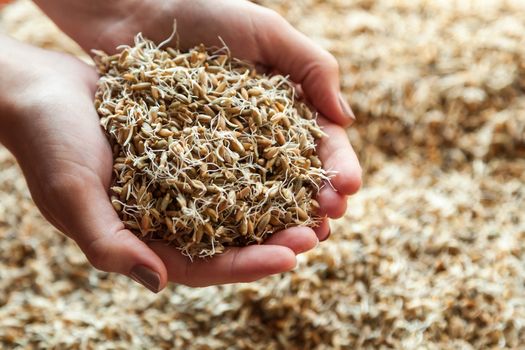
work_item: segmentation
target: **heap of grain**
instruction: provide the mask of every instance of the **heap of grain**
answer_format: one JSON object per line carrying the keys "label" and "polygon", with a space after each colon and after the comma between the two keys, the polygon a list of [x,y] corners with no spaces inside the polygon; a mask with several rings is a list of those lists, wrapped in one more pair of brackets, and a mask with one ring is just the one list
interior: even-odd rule
{"label": "heap of grain", "polygon": [[210,50],[201,45],[185,52],[171,48],[165,50],[138,34],[134,47],[123,46],[117,54],[109,56],[102,52],[96,52],[97,67],[101,76],[94,101],[103,126],[112,145],[114,160],[114,182],[111,189],[113,206],[126,226],[144,240],[161,240],[169,242],[190,257],[206,257],[222,252],[228,246],[241,246],[262,242],[273,233],[297,225],[316,225],[320,219],[315,215],[318,204],[314,198],[320,188],[329,178],[316,154],[315,140],[324,136],[315,120],[315,114],[302,102],[291,84],[282,75],[268,76],[259,74],[252,65],[230,57],[228,49]]}

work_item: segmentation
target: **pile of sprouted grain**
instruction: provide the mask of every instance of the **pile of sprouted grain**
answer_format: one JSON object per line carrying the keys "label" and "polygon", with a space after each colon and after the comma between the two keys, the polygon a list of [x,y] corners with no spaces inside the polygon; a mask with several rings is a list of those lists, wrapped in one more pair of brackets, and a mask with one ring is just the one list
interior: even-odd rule
{"label": "pile of sprouted grain", "polygon": [[112,145],[114,160],[114,181],[111,191],[111,201],[126,227],[145,240],[163,240],[171,243],[189,257],[207,257],[224,251],[226,247],[261,243],[273,233],[292,226],[314,226],[320,221],[315,213],[319,206],[314,197],[329,178],[316,153],[316,140],[324,136],[315,119],[315,115],[306,104],[300,101],[294,88],[286,78],[279,75],[270,76],[258,74],[252,65],[232,58],[226,48],[212,51],[201,45],[186,52],[171,48],[163,49],[138,34],[133,47],[121,46],[117,54],[109,56],[102,52],[95,52],[100,77],[95,103],[103,127]]}

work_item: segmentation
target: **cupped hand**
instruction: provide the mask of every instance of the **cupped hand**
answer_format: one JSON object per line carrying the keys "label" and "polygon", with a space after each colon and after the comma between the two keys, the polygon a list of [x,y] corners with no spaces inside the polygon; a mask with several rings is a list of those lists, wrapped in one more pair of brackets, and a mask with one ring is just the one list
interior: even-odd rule
{"label": "cupped hand", "polygon": [[[80,43],[88,50],[90,45],[111,52],[121,43],[131,43],[136,33],[141,32],[148,38],[158,43],[162,42],[172,34],[174,21],[176,21],[177,34],[170,44],[176,44],[185,49],[203,43],[207,46],[222,46],[226,44],[234,57],[248,60],[266,68],[271,72],[276,72],[290,77],[296,84],[300,85],[307,99],[325,118],[321,121],[331,137],[321,142],[320,152],[327,168],[336,172],[332,187],[326,186],[320,194],[321,213],[331,218],[337,218],[343,215],[346,209],[346,196],[355,193],[361,185],[361,169],[357,158],[342,128],[351,124],[355,118],[352,111],[340,93],[339,70],[337,61],[330,53],[316,45],[308,38],[295,29],[276,12],[243,0],[232,1],[228,0],[163,1],[147,0],[139,3],[127,2],[129,6],[125,11],[121,6],[112,13],[123,11],[106,20],[100,20],[89,38],[85,37],[79,38]],[[321,239],[327,238],[329,230],[328,220],[324,220],[321,226],[315,230]]]}
{"label": "cupped hand", "polygon": [[[145,37],[159,43],[165,41],[173,31],[174,20],[176,22],[177,34],[169,44],[189,48],[202,43],[208,46],[222,46],[226,44],[234,57],[248,60],[266,68],[269,72],[277,72],[290,77],[304,92],[307,99],[326,119],[322,122],[329,132],[330,138],[321,142],[320,152],[325,160],[326,167],[337,173],[330,186],[325,187],[320,194],[321,212],[331,218],[341,217],[346,209],[346,196],[355,193],[361,185],[361,169],[357,158],[347,140],[342,128],[350,125],[355,118],[350,108],[340,92],[339,71],[337,60],[328,52],[318,46],[294,28],[276,12],[244,0],[168,0],[164,1],[150,0],[124,0],[117,2],[94,0],[88,3],[80,0],[35,0],[57,24],[71,36],[88,52],[94,48],[114,52],[119,44],[131,44],[137,32],[142,32]],[[329,227],[326,219],[316,231],[322,240],[327,236]],[[64,16],[64,8],[69,8],[68,15]],[[90,25],[78,26],[78,22],[84,22]]]}
{"label": "cupped hand", "polygon": [[[45,217],[58,229],[77,242],[91,263],[100,270],[120,273],[133,278],[157,293],[170,281],[195,286],[254,281],[268,275],[291,270],[295,265],[295,255],[312,248],[329,233],[326,220],[316,231],[303,227],[291,228],[276,234],[261,245],[230,249],[224,254],[208,259],[191,262],[176,249],[161,243],[146,244],[124,227],[109,201],[108,190],[111,182],[112,162],[111,149],[99,124],[99,119],[93,105],[93,99],[97,76],[93,68],[72,57],[27,46],[10,41],[11,51],[18,53],[11,58],[7,82],[12,88],[3,98],[11,101],[3,112],[9,116],[2,134],[2,140],[17,158],[27,180],[33,199]],[[342,128],[326,120],[322,120],[325,131],[331,136],[320,141],[319,152],[326,166],[339,172],[332,182],[337,191],[325,186],[319,196],[323,215],[334,217],[342,215],[346,204],[345,196],[357,190],[359,170],[355,156]]]}

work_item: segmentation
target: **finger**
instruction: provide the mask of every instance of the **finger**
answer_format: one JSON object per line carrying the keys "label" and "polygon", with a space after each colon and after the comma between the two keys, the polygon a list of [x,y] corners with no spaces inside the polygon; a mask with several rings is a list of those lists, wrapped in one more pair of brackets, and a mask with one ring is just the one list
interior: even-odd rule
{"label": "finger", "polygon": [[318,214],[322,216],[327,216],[334,219],[342,217],[345,213],[347,208],[347,197],[343,195],[338,192],[334,191],[330,185],[325,185],[319,192],[317,196],[317,200],[319,204],[319,210]]}
{"label": "finger", "polygon": [[167,271],[162,261],[148,246],[129,231],[125,229],[109,200],[103,185],[96,178],[80,180],[74,177],[62,177],[58,184],[51,184],[51,195],[47,198],[52,198],[55,203],[59,203],[60,207],[54,208],[53,212],[60,213],[61,223],[66,229],[66,233],[73,238],[86,255],[91,264],[97,269],[109,272],[116,272],[130,277],[154,292],[158,292],[164,288],[167,282]]}
{"label": "finger", "polygon": [[331,183],[338,192],[345,195],[351,195],[358,191],[361,186],[362,171],[357,157],[350,143],[347,135],[344,129],[337,125],[330,122],[323,118],[319,118],[319,123],[322,127],[324,132],[329,135],[319,140],[317,150],[324,168],[335,172],[335,176],[331,179]]}
{"label": "finger", "polygon": [[193,287],[200,287],[230,283],[245,282],[251,282],[267,276],[292,270],[295,266],[296,260],[294,252],[286,247],[275,245],[256,245],[240,248],[231,248],[226,252],[208,259],[194,258],[193,262],[172,247],[160,242],[156,242],[149,245],[164,262],[168,269],[168,276],[170,281],[187,285]]}
{"label": "finger", "polygon": [[279,15],[269,11],[267,16],[259,16],[256,22],[263,62],[274,67],[284,74],[289,75],[294,82],[301,84],[306,95],[310,101],[321,113],[334,122],[343,126],[349,126],[356,118],[345,98],[340,94],[339,68],[337,60],[331,54],[314,43],[307,37],[295,29]]}
{"label": "finger", "polygon": [[320,241],[323,242],[329,239],[331,235],[331,228],[329,228],[327,235]]}
{"label": "finger", "polygon": [[330,234],[330,228],[329,221],[327,217],[324,217],[317,227],[313,228],[319,241],[321,242],[327,239]]}
{"label": "finger", "polygon": [[292,227],[279,232],[275,234],[266,240],[264,244],[269,245],[278,245],[287,247],[292,250],[295,254],[299,254],[307,251],[313,249],[317,245],[319,241],[314,230],[308,227],[301,227]]}

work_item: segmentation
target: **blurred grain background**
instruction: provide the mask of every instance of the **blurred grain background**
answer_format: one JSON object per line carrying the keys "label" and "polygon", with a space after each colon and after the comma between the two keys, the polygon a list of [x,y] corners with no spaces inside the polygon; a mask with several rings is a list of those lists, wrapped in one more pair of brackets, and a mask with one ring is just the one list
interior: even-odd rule
{"label": "blurred grain background", "polygon": [[[525,2],[508,0],[364,0],[296,1],[260,0],[263,5],[276,9],[298,28],[339,58],[344,90],[360,121],[348,133],[365,169],[365,184],[360,193],[350,199],[347,216],[334,224],[331,239],[301,258],[296,271],[250,284],[193,289],[173,285],[157,297],[125,278],[94,271],[74,244],[60,235],[39,216],[13,158],[0,147],[0,348],[157,349],[345,349],[368,348],[439,349],[525,348]],[[18,39],[48,48],[84,55],[27,0],[19,0],[0,11],[0,28]]]}

